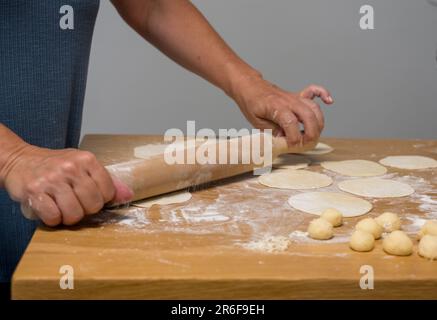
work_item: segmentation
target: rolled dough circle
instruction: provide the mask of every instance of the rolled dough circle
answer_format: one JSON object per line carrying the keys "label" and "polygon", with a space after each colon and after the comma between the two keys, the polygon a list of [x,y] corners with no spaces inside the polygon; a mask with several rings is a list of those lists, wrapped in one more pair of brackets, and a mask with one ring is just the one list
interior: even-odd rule
{"label": "rolled dough circle", "polygon": [[355,177],[367,177],[383,175],[387,172],[387,169],[381,165],[375,162],[366,160],[346,160],[342,161],[326,161],[321,163],[321,166],[326,169],[343,175]]}
{"label": "rolled dough circle", "polygon": [[286,169],[288,170],[280,170],[267,174],[265,174],[259,177],[259,183],[269,187],[285,189],[311,189],[325,187],[331,185],[333,181],[329,176],[322,174],[314,172],[302,170]]}
{"label": "rolled dough circle", "polygon": [[357,195],[366,197],[387,198],[398,197],[402,197],[407,196],[414,193],[414,189],[407,184],[391,180],[378,178],[364,178],[362,179],[346,180],[339,183],[338,186],[341,190]]}
{"label": "rolled dough circle", "polygon": [[334,149],[330,146],[326,144],[322,143],[319,142],[313,150],[310,150],[299,154],[310,155],[319,155],[329,153],[333,151]]}
{"label": "rolled dough circle", "polygon": [[284,154],[276,158],[273,162],[273,167],[279,169],[296,169],[294,170],[306,168],[310,164],[310,160],[302,156],[293,154]]}
{"label": "rolled dough circle", "polygon": [[418,169],[437,168],[437,162],[435,159],[423,156],[411,155],[405,155],[403,156],[389,156],[382,159],[379,162],[384,165],[396,168],[403,169],[409,169],[414,170]]}
{"label": "rolled dough circle", "polygon": [[326,209],[333,208],[343,213],[343,217],[353,217],[363,215],[367,213],[372,209],[372,205],[370,202],[348,194],[332,192],[308,192],[306,193],[301,193],[290,197],[288,202],[291,207],[304,212],[316,215],[321,215]]}
{"label": "rolled dough circle", "polygon": [[153,206],[154,205],[165,205],[181,203],[185,202],[191,199],[192,196],[190,192],[186,191],[178,191],[180,192],[175,192],[163,195],[158,196],[151,198],[139,201],[136,202],[132,204],[134,206],[144,208],[149,208]]}

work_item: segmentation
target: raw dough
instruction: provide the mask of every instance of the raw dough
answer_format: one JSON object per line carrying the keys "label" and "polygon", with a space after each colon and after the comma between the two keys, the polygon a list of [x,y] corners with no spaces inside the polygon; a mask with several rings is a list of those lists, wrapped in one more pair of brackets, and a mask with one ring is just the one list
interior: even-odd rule
{"label": "raw dough", "polygon": [[392,232],[401,228],[401,221],[397,214],[389,212],[386,212],[375,218],[375,221],[382,227],[383,227],[385,232]]}
{"label": "raw dough", "polygon": [[329,170],[343,175],[355,177],[367,177],[383,175],[387,172],[386,168],[375,162],[366,160],[345,160],[343,161],[326,161],[321,163],[322,167]]}
{"label": "raw dough", "polygon": [[326,144],[322,143],[318,143],[314,149],[299,154],[310,155],[319,155],[328,153],[333,151],[334,149],[330,146]]}
{"label": "raw dough", "polygon": [[437,236],[437,220],[428,220],[423,226],[419,232],[418,235],[418,239],[420,239],[424,236],[428,234],[430,235]]}
{"label": "raw dough", "polygon": [[375,239],[379,239],[382,235],[383,229],[373,218],[366,218],[362,220],[360,220],[356,225],[354,229],[359,230],[372,234]]}
{"label": "raw dough", "polygon": [[328,208],[322,213],[321,218],[329,222],[335,227],[341,226],[342,224],[342,214],[337,210],[333,208]]}
{"label": "raw dough", "polygon": [[333,237],[333,225],[329,222],[321,218],[319,218],[311,221],[308,227],[307,231],[310,237],[314,239],[321,240],[327,240]]}
{"label": "raw dough", "polygon": [[326,209],[334,208],[342,213],[344,217],[353,217],[362,215],[368,212],[372,209],[372,204],[367,201],[344,193],[326,192],[309,192],[295,195],[289,198],[288,203],[294,208],[304,212],[317,215],[321,215]]}
{"label": "raw dough", "polygon": [[425,235],[421,240],[418,247],[418,252],[420,256],[427,258],[432,260],[437,259],[437,236],[427,235]]}
{"label": "raw dough", "polygon": [[389,198],[390,197],[402,197],[407,196],[414,193],[414,189],[407,184],[391,180],[384,179],[378,178],[361,178],[363,179],[346,180],[339,183],[338,186],[341,190],[357,195],[367,197]]}
{"label": "raw dough", "polygon": [[383,241],[383,250],[387,253],[392,255],[403,256],[407,256],[412,254],[413,248],[413,242],[403,231],[397,230],[389,234]]}
{"label": "raw dough", "polygon": [[288,170],[280,170],[267,174],[265,174],[259,177],[259,183],[269,187],[287,189],[309,189],[325,187],[332,184],[332,180],[329,176],[322,174],[314,172],[301,170],[286,169]]}
{"label": "raw dough", "polygon": [[276,158],[273,162],[273,167],[279,169],[302,169],[308,167],[310,160],[304,157],[298,155],[292,154],[284,154]]}
{"label": "raw dough", "polygon": [[190,192],[186,191],[178,191],[180,192],[175,192],[168,194],[162,195],[144,200],[133,203],[132,205],[138,207],[145,208],[149,208],[153,206],[154,205],[166,205],[171,204],[182,203],[187,201],[191,199],[192,196]]}
{"label": "raw dough", "polygon": [[379,162],[384,165],[396,168],[403,169],[418,169],[437,168],[437,161],[432,158],[422,156],[418,156],[412,155],[414,156],[391,156],[381,159]]}
{"label": "raw dough", "polygon": [[375,240],[372,234],[369,233],[361,230],[355,230],[350,239],[349,245],[351,249],[356,250],[354,251],[365,252],[370,251],[374,248],[375,244]]}

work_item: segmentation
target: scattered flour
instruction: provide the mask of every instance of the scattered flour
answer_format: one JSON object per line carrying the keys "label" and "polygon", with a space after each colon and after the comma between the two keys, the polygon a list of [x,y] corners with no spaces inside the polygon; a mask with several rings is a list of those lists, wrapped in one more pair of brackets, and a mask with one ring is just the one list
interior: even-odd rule
{"label": "scattered flour", "polygon": [[286,237],[280,236],[273,236],[269,235],[271,236],[266,236],[259,240],[252,241],[242,246],[247,249],[266,252],[270,253],[274,253],[283,252],[287,250],[290,244],[290,240]]}

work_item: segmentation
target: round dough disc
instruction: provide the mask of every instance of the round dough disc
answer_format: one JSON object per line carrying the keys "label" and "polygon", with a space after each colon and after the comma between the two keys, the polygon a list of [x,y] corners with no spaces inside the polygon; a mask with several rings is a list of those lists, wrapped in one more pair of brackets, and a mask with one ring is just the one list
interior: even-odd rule
{"label": "round dough disc", "polygon": [[316,215],[321,215],[326,209],[333,208],[341,212],[344,217],[353,217],[363,215],[369,212],[372,208],[372,203],[354,196],[342,193],[328,192],[310,192],[308,193],[303,193],[295,195],[289,198],[288,203],[294,208],[304,212]]}
{"label": "round dough disc", "polygon": [[416,155],[411,156],[405,155],[407,156],[389,156],[382,159],[379,162],[384,165],[396,168],[403,169],[422,169],[433,168],[437,167],[437,161],[432,158],[421,156],[414,156]]}
{"label": "round dough disc", "polygon": [[341,190],[357,195],[367,197],[385,198],[398,197],[402,197],[407,196],[414,193],[414,189],[407,184],[391,180],[378,178],[362,178],[364,179],[346,180],[341,182],[337,185]]}
{"label": "round dough disc", "polygon": [[367,177],[383,175],[387,172],[387,169],[381,165],[375,162],[366,160],[347,160],[343,161],[330,161],[322,162],[321,166],[326,169],[343,175],[355,177]]}
{"label": "round dough disc", "polygon": [[168,194],[158,196],[144,200],[139,201],[132,204],[134,206],[144,208],[149,208],[153,206],[154,205],[166,205],[171,204],[182,203],[187,201],[191,199],[192,196],[190,192],[186,191],[178,191],[180,192],[175,192]]}
{"label": "round dough disc", "polygon": [[334,149],[330,146],[326,144],[322,143],[318,143],[315,148],[316,149],[310,150],[299,154],[310,155],[319,155],[328,153],[333,151]]}
{"label": "round dough disc", "polygon": [[304,157],[298,155],[292,154],[283,154],[273,161],[273,167],[279,169],[302,169],[308,167],[310,160]]}
{"label": "round dough disc", "polygon": [[288,170],[280,170],[267,174],[265,174],[259,177],[259,182],[264,185],[269,187],[285,189],[309,189],[325,187],[331,185],[333,181],[329,176],[322,174],[314,172],[302,170],[286,169]]}

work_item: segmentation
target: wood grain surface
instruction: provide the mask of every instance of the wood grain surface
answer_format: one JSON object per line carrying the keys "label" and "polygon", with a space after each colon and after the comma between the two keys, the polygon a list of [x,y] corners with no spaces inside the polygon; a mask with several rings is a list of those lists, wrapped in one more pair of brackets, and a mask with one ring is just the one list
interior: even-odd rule
{"label": "wood grain surface", "polygon": [[[347,239],[358,218],[347,219],[342,227],[335,229],[336,237],[330,241],[325,242],[294,238],[287,250],[278,253],[250,250],[246,246],[268,235],[287,236],[293,232],[305,231],[309,221],[315,217],[290,208],[286,203],[289,196],[303,191],[275,190],[259,185],[252,173],[215,183],[193,190],[193,198],[185,203],[141,209],[126,208],[103,212],[87,219],[78,226],[67,228],[38,228],[13,277],[12,294],[13,299],[102,299],[109,298],[132,299],[289,299],[384,298],[437,299],[437,261],[432,262],[418,256],[416,240],[414,255],[407,257],[395,257],[384,254],[380,241],[371,253],[358,253],[349,249]],[[417,190],[413,196],[395,199],[369,199],[375,208],[367,216],[375,216],[385,211],[397,212],[403,219],[404,227],[413,236],[419,218],[427,219],[436,215],[437,181],[436,169],[411,171],[388,168],[388,177],[409,183]],[[337,181],[345,178],[322,170],[318,162],[325,160],[356,159],[378,160],[387,155],[414,154],[437,158],[437,141],[423,140],[387,140],[321,139],[336,149],[332,153],[309,157],[312,163],[308,170],[330,174],[336,182],[329,190],[335,190]],[[133,147],[161,141],[159,136],[88,135],[84,139],[80,148],[93,151],[104,165],[133,159]],[[59,287],[60,269],[64,264],[74,268],[74,290],[64,290]],[[375,278],[373,290],[362,290],[359,285],[362,265],[372,266]]]}

